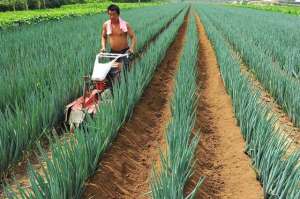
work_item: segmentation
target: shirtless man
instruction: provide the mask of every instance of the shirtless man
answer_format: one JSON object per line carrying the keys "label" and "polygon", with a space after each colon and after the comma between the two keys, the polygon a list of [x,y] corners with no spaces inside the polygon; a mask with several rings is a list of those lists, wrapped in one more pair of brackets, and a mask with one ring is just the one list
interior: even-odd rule
{"label": "shirtless man", "polygon": [[[127,52],[130,53],[134,53],[134,51],[136,44],[136,38],[135,34],[129,24],[121,18],[120,17],[120,10],[118,6],[113,4],[112,4],[107,8],[107,12],[108,14],[110,19],[103,24],[102,34],[101,39],[101,48],[100,52],[105,52],[106,50],[106,46],[107,38],[108,38],[111,49],[110,53],[119,53],[123,54]],[[112,68],[108,75],[111,81],[113,81],[119,77],[121,64],[118,64],[118,67],[114,68]],[[125,68],[129,67],[128,66],[128,59],[126,58],[120,58],[117,62],[121,63],[123,60]],[[129,36],[131,40],[131,44],[129,48],[128,40],[128,36]]]}

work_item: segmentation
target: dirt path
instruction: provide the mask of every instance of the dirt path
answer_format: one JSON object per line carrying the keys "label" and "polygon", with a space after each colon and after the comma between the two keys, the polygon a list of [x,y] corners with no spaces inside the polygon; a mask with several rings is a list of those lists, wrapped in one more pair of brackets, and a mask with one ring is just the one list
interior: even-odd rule
{"label": "dirt path", "polygon": [[136,106],[132,117],[120,131],[116,140],[101,160],[100,168],[87,184],[87,188],[83,198],[148,198],[145,193],[149,192],[149,179],[151,172],[152,164],[156,164],[159,159],[159,150],[164,144],[164,130],[170,117],[169,102],[173,88],[173,80],[175,75],[182,49],[187,22],[187,17],[183,26],[181,27],[175,40],[167,52],[166,56],[158,68],[149,86],[144,93],[140,101]]}
{"label": "dirt path", "polygon": [[196,176],[206,176],[205,181],[196,198],[215,199],[219,198],[226,199],[258,199],[263,198],[262,188],[256,178],[255,172],[251,167],[250,159],[243,153],[244,147],[244,141],[241,134],[240,129],[236,124],[236,120],[234,116],[230,98],[226,92],[222,81],[214,51],[207,37],[203,26],[198,16],[197,23],[200,35],[199,64],[199,71],[200,99],[197,114],[198,119],[197,124],[201,131],[200,142],[197,153],[197,162],[195,170],[195,174],[191,182],[187,187],[187,190],[190,190],[191,185],[195,184]]}

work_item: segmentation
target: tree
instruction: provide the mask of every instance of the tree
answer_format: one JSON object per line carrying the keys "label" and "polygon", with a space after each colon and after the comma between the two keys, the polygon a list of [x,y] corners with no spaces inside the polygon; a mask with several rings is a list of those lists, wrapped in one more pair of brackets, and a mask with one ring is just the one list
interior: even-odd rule
{"label": "tree", "polygon": [[40,9],[41,7],[41,1],[39,0],[28,0],[28,8],[31,9]]}
{"label": "tree", "polygon": [[61,3],[59,0],[46,0],[46,7],[49,8],[60,7]]}
{"label": "tree", "polygon": [[15,10],[28,10],[28,7],[27,0],[15,0]]}

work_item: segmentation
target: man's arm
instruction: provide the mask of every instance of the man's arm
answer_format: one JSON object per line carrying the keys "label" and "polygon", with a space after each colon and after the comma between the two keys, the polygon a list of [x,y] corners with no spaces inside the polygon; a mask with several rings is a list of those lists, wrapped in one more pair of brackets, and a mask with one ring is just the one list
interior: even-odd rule
{"label": "man's arm", "polygon": [[131,44],[129,50],[133,53],[135,49],[137,41],[136,36],[129,24],[127,24],[128,34],[131,40]]}
{"label": "man's arm", "polygon": [[102,28],[101,41],[101,47],[100,52],[104,52],[106,49],[107,34],[106,33],[106,24],[104,23]]}

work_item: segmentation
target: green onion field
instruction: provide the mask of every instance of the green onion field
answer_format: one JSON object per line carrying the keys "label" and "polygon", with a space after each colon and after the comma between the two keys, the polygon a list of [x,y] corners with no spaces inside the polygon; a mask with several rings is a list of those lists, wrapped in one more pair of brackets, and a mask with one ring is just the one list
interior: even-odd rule
{"label": "green onion field", "polygon": [[[100,51],[102,24],[109,19],[106,10],[112,2],[64,5],[59,8],[0,12],[0,198],[69,199],[81,198],[118,199],[152,198],[159,199],[247,199],[300,199],[300,23],[297,8],[288,7],[291,11],[268,12],[272,7],[262,9],[249,6],[233,6],[225,3],[193,2],[163,2],[119,3],[122,18],[129,23],[137,38],[137,44],[128,69],[122,67],[119,79],[115,80],[111,89],[99,87],[99,83],[107,87],[109,79],[99,80],[91,79],[95,58]],[[72,126],[70,122],[79,113],[84,115],[79,126]],[[90,102],[95,112],[89,110]]]}

